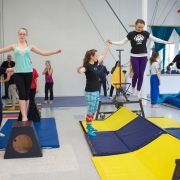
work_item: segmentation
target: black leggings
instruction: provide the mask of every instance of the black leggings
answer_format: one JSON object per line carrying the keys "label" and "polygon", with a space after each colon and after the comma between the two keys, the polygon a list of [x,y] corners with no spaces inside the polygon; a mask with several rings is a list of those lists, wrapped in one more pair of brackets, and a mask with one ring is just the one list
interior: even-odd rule
{"label": "black leggings", "polygon": [[48,90],[50,90],[50,100],[53,100],[54,99],[53,94],[53,84],[55,83],[52,82],[50,83],[46,83],[45,86],[45,100],[48,100]]}
{"label": "black leggings", "polygon": [[28,73],[14,73],[14,78],[15,82],[18,92],[19,96],[19,100],[29,100],[29,94],[30,88],[32,81],[32,72]]}
{"label": "black leggings", "polygon": [[34,89],[30,89],[29,96],[30,103],[31,102],[35,102],[36,88],[32,88]]}

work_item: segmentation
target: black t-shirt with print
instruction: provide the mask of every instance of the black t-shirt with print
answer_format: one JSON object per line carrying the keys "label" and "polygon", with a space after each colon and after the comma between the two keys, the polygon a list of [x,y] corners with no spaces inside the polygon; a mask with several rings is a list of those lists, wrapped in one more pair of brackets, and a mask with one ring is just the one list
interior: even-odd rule
{"label": "black t-shirt with print", "polygon": [[132,49],[131,48],[131,53],[136,54],[140,54],[147,53],[147,49],[146,44],[147,40],[149,37],[150,33],[146,31],[137,32],[135,31],[131,31],[133,32],[129,32],[127,36],[128,40],[130,40]]}
{"label": "black t-shirt with print", "polygon": [[97,60],[94,64],[86,63],[82,66],[86,69],[85,76],[86,74],[86,84],[85,91],[90,92],[100,91],[99,90],[99,70],[97,68],[98,62]]}

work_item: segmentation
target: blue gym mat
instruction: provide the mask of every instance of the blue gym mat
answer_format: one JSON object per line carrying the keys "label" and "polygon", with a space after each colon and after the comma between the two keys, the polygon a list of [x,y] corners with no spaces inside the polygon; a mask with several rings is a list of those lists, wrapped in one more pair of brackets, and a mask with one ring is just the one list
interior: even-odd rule
{"label": "blue gym mat", "polygon": [[180,128],[166,128],[165,130],[172,135],[179,139],[180,139]]}
{"label": "blue gym mat", "polygon": [[94,132],[98,135],[96,137],[85,135],[88,143],[91,149],[93,156],[101,156],[119,154],[125,153],[129,152],[134,151],[146,145],[158,137],[162,134],[167,133],[167,132],[149,121],[144,118],[140,116],[139,116],[118,130],[116,131],[96,132]]}
{"label": "blue gym mat", "polygon": [[172,105],[176,107],[180,108],[180,96],[176,97],[168,97],[165,101],[165,103]]}
{"label": "blue gym mat", "polygon": [[[57,131],[56,127],[55,118],[42,118],[42,122],[34,122],[34,126],[36,130],[40,143],[42,148],[56,148],[60,147]],[[16,120],[17,122],[17,119],[8,119],[6,123],[4,125],[1,131],[4,135],[5,133],[5,137],[0,137],[0,148],[1,150],[6,148],[9,138],[12,128],[13,125]]]}

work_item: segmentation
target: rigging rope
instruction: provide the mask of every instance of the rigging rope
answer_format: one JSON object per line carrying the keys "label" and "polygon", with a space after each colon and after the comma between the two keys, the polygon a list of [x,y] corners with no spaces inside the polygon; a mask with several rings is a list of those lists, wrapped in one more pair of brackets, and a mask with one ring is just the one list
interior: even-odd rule
{"label": "rigging rope", "polygon": [[[101,38],[106,45],[106,43],[104,39],[99,31],[97,27],[93,21],[91,17],[87,11],[85,7],[81,1],[82,0],[79,0],[79,1],[87,14],[94,26]],[[115,61],[117,61],[110,50],[109,48],[110,55],[111,54]]]}
{"label": "rigging rope", "polygon": [[121,24],[127,33],[128,33],[127,29],[125,27],[115,12],[107,0],[105,0],[112,11]]}

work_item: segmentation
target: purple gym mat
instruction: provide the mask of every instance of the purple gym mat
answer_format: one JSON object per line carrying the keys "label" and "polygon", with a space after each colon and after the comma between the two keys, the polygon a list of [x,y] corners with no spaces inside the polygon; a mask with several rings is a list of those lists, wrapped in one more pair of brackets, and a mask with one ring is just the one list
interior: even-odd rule
{"label": "purple gym mat", "polygon": [[[42,108],[46,108],[61,107],[74,107],[87,106],[86,101],[84,96],[67,96],[65,97],[54,97],[53,103],[51,104],[43,104],[44,98],[45,97],[37,97],[35,98],[36,102],[41,102],[42,104]],[[111,102],[112,100],[107,97],[101,96],[100,97],[100,101],[105,102]]]}

